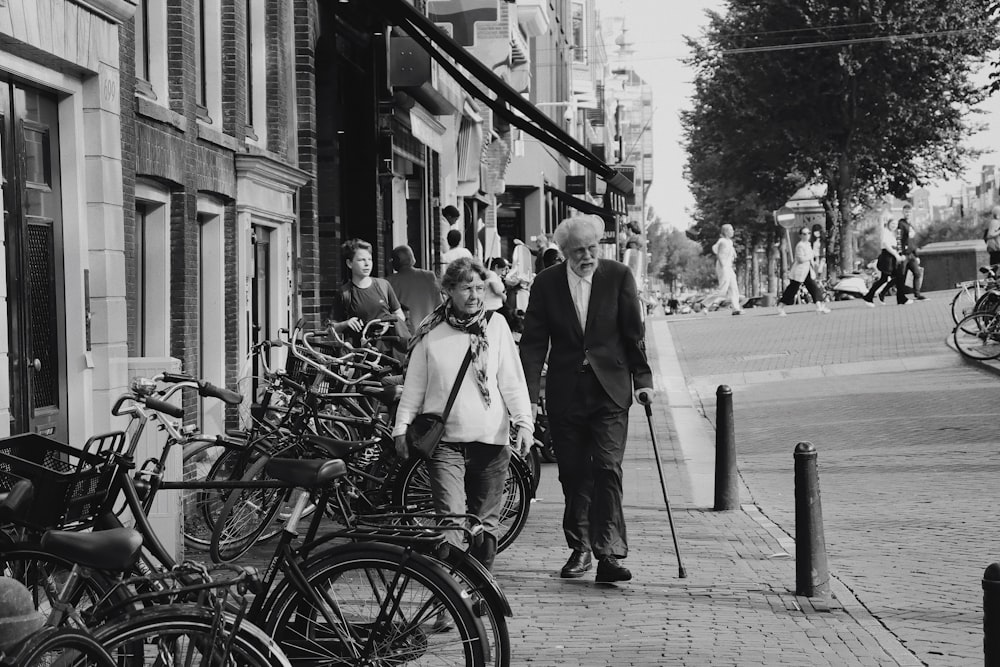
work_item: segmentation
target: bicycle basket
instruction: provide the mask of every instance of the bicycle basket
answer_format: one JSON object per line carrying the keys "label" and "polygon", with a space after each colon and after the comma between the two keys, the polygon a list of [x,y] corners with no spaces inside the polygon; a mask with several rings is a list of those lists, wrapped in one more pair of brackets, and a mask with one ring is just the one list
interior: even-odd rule
{"label": "bicycle basket", "polygon": [[24,434],[0,439],[0,490],[8,490],[20,479],[30,480],[34,487],[34,501],[24,517],[15,518],[15,522],[35,529],[63,528],[70,524],[89,524],[106,500],[114,470],[107,457],[109,451],[123,451],[126,435],[122,432],[113,432],[90,438],[82,450],[37,434]]}
{"label": "bicycle basket", "polygon": [[[308,387],[312,387],[316,392],[323,393],[330,391],[330,384],[328,376],[323,375],[317,370],[289,352],[287,356],[285,369],[286,375],[290,380]],[[338,346],[310,342],[312,348],[320,353],[332,356],[336,356],[344,351]],[[310,354],[303,348],[300,352],[305,355]]]}

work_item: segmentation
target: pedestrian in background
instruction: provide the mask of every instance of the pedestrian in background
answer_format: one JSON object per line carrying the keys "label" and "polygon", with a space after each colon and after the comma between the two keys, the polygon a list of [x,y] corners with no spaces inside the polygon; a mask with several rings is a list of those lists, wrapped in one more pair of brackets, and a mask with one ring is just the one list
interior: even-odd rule
{"label": "pedestrian in background", "polygon": [[902,259],[901,263],[897,270],[898,281],[896,285],[897,295],[904,289],[908,272],[912,275],[912,291],[914,300],[927,300],[926,296],[922,295],[921,290],[924,273],[924,269],[921,264],[917,249],[913,244],[912,235],[912,228],[908,220],[904,217],[899,220],[897,233],[899,238],[899,243]]}
{"label": "pedestrian in background", "polygon": [[[880,253],[876,263],[876,268],[880,271],[880,275],[863,298],[869,307],[875,307],[874,300],[875,296],[879,296],[880,301],[884,301],[884,293],[880,294],[880,290],[884,287],[888,288],[887,284],[895,275],[903,258],[899,250],[900,241],[897,234],[898,226],[898,221],[894,219],[888,219],[884,224],[880,233]],[[901,289],[897,290],[897,299],[900,304],[909,303]]]}
{"label": "pedestrian in background", "polygon": [[405,322],[405,317],[398,299],[391,285],[384,279],[371,277],[373,264],[371,243],[358,239],[350,239],[342,245],[342,255],[351,275],[341,287],[334,301],[328,324],[337,333],[345,335],[354,346],[360,343],[360,333],[368,322],[381,318],[395,317],[399,322]]}
{"label": "pedestrian in background", "polygon": [[490,260],[487,269],[486,288],[484,298],[484,306],[487,311],[498,311],[503,308],[506,297],[506,287],[503,281],[503,276],[510,267],[506,260],[500,257],[495,257]]}
{"label": "pedestrian in background", "polygon": [[991,216],[987,224],[984,237],[989,255],[989,263],[992,265],[1000,263],[1000,205],[992,207]]}
{"label": "pedestrian in background", "polygon": [[433,271],[416,268],[413,250],[407,245],[401,245],[393,249],[391,255],[391,265],[395,272],[387,278],[395,293],[404,311],[409,332],[414,332],[423,319],[441,303],[441,294],[437,279]]}
{"label": "pedestrian in background", "polygon": [[561,221],[554,235],[566,261],[537,275],[532,287],[519,349],[534,413],[538,410],[542,368],[547,360],[545,404],[564,497],[563,532],[571,553],[559,575],[564,578],[579,578],[592,567],[591,552],[598,560],[596,582],[603,583],[631,580],[632,574],[620,561],[629,555],[622,499],[623,489],[622,463],[626,442],[629,408],[634,398],[647,405],[653,400],[652,377],[645,351],[644,330],[636,284],[630,270],[618,261],[599,259],[599,242],[604,232],[604,222],[594,216],[581,216]]}
{"label": "pedestrian in background", "polygon": [[711,250],[716,256],[716,272],[719,285],[718,293],[730,302],[733,315],[741,315],[742,311],[738,285],[735,270],[736,253],[732,240],[734,236],[734,227],[730,224],[723,224],[720,231],[720,237]]}
{"label": "pedestrian in background", "polygon": [[460,231],[456,229],[450,229],[445,236],[449,247],[448,251],[444,252],[441,259],[443,268],[442,272],[447,269],[448,264],[459,258],[472,258],[472,253],[467,248],[460,246],[462,240],[462,236]]}
{"label": "pedestrian in background", "polygon": [[[405,434],[408,426],[420,412],[442,414],[468,349],[473,355],[446,423],[444,437],[427,462],[434,510],[446,514],[474,514],[482,520],[485,531],[483,542],[472,547],[470,552],[489,570],[495,559],[500,512],[510,456],[510,423],[516,425],[516,454],[524,457],[533,443],[533,426],[530,401],[515,342],[504,318],[494,316],[484,308],[487,272],[478,259],[460,258],[448,265],[441,282],[446,299],[415,331],[393,433],[396,453],[405,460],[409,455]],[[451,543],[462,546],[463,537],[456,531],[443,532]]]}
{"label": "pedestrian in background", "polygon": [[816,259],[811,238],[813,234],[809,228],[803,226],[799,233],[799,242],[795,245],[793,263],[788,272],[789,282],[783,293],[778,305],[778,316],[787,316],[784,306],[793,305],[800,288],[804,283],[816,306],[816,313],[825,314],[831,312],[825,304],[823,291],[817,283],[814,277],[816,270]]}

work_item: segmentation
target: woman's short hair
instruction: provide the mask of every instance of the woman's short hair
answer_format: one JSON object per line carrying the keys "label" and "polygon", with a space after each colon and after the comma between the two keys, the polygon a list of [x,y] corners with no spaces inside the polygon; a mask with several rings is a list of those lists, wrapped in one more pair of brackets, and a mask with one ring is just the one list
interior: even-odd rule
{"label": "woman's short hair", "polygon": [[344,261],[349,261],[353,259],[355,254],[358,250],[365,250],[371,253],[372,251],[372,245],[366,241],[356,238],[349,240],[342,244],[341,248],[342,250]]}
{"label": "woman's short hair", "polygon": [[481,261],[475,258],[461,257],[449,263],[442,277],[441,284],[442,289],[447,291],[452,289],[459,285],[471,280],[473,275],[478,275],[480,279],[485,281],[487,278],[487,272]]}
{"label": "woman's short hair", "polygon": [[509,262],[505,258],[501,257],[494,257],[489,260],[488,267],[489,269],[494,271],[501,270],[510,266]]}
{"label": "woman's short hair", "polygon": [[582,215],[569,218],[560,222],[553,234],[553,242],[565,251],[571,235],[575,235],[579,236],[588,233],[593,233],[598,241],[601,239],[604,233],[604,221],[596,215]]}

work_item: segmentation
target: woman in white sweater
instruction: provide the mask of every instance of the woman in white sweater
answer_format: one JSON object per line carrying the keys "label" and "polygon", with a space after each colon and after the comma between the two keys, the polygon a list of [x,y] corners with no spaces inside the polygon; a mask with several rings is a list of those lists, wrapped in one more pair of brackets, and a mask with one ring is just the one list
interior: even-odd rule
{"label": "woman in white sweater", "polygon": [[[510,423],[517,425],[515,443],[518,455],[525,456],[533,442],[533,423],[529,398],[517,349],[506,320],[484,309],[487,272],[477,259],[461,258],[449,264],[441,282],[447,299],[424,320],[411,339],[409,360],[393,433],[396,451],[405,460],[409,455],[405,434],[410,423],[420,412],[442,414],[469,346],[474,354],[447,420],[442,441],[428,462],[431,490],[436,511],[447,514],[472,513],[482,519],[486,534],[482,544],[472,549],[472,554],[490,569],[495,556],[500,511],[510,455]],[[450,541],[461,547],[463,539],[453,531],[447,532]]]}

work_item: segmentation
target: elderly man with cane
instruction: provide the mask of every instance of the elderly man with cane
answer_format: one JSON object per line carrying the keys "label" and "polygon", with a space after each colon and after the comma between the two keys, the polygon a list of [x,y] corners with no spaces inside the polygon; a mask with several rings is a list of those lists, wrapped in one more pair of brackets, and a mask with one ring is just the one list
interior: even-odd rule
{"label": "elderly man with cane", "polygon": [[599,242],[604,230],[603,221],[594,216],[581,216],[562,221],[553,235],[567,261],[537,275],[531,291],[519,350],[532,403],[537,411],[542,367],[548,357],[546,405],[565,503],[562,528],[571,553],[560,574],[565,578],[579,578],[592,568],[591,552],[598,560],[596,583],[610,583],[631,580],[632,574],[620,561],[629,555],[622,501],[623,492],[622,467],[628,424],[628,410],[634,398],[647,406],[653,400],[652,377],[645,351],[643,319],[635,281],[627,266],[598,256]]}

